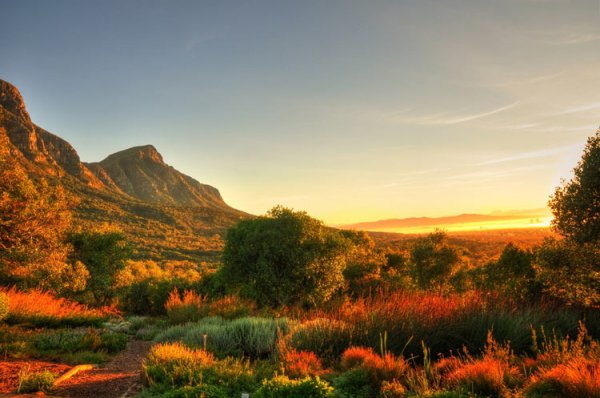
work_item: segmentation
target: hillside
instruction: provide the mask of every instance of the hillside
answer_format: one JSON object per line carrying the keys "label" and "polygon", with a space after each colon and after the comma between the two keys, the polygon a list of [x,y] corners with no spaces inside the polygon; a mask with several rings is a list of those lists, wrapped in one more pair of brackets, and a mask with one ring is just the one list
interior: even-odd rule
{"label": "hillside", "polygon": [[110,155],[98,163],[83,163],[76,150],[65,140],[33,123],[21,95],[16,87],[0,79],[0,134],[8,135],[14,160],[22,165],[34,179],[44,178],[55,183],[61,183],[72,195],[77,203],[74,209],[74,227],[79,228],[96,228],[108,226],[122,230],[136,247],[136,258],[167,259],[214,262],[219,255],[224,232],[247,214],[232,208],[226,204],[216,188],[199,182],[165,163],[161,154],[151,145],[135,147]]}

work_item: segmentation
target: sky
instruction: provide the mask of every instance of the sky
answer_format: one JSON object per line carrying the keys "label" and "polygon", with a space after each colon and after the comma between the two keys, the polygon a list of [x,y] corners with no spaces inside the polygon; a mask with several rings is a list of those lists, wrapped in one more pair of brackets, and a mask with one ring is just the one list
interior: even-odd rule
{"label": "sky", "polygon": [[567,178],[580,157],[587,137],[595,133],[600,121],[600,1],[523,0],[353,1],[349,0],[257,1],[92,1],[0,0],[0,77],[19,87],[34,122],[72,143],[84,161],[100,161],[109,154],[136,145],[153,144],[169,164],[200,181],[217,187],[231,206],[258,215],[279,204],[305,211],[331,225],[399,217],[452,215],[544,207],[561,178]]}

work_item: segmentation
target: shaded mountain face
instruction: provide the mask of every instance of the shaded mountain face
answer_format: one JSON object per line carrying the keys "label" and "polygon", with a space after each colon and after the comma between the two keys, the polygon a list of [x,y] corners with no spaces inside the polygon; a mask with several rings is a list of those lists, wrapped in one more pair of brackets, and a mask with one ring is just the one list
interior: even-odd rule
{"label": "shaded mountain face", "polygon": [[77,198],[79,204],[75,210],[76,227],[93,228],[101,224],[110,224],[124,231],[138,247],[139,257],[162,259],[204,260],[215,257],[222,245],[221,237],[226,229],[248,215],[228,206],[216,188],[199,182],[166,164],[158,151],[150,145],[131,148],[111,155],[98,163],[82,163],[75,149],[65,140],[35,125],[28,114],[22,97],[16,87],[0,79],[0,133],[8,136],[13,156],[34,178],[45,178],[59,182]]}

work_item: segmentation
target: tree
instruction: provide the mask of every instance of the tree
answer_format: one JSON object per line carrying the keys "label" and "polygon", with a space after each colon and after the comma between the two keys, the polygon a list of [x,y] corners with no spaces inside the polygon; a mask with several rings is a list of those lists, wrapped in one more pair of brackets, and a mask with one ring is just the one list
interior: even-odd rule
{"label": "tree", "polygon": [[125,268],[126,263],[131,254],[131,249],[127,243],[123,234],[118,232],[83,232],[70,234],[69,240],[73,247],[72,259],[76,262],[82,262],[89,271],[89,278],[86,291],[90,293],[97,305],[105,305],[109,304],[116,294],[115,283],[115,279],[118,272]]}
{"label": "tree", "polygon": [[534,254],[529,250],[520,248],[512,243],[506,245],[497,261],[493,261],[486,265],[484,272],[485,274],[485,287],[489,289],[498,290],[510,297],[516,298],[522,300],[533,298],[540,292],[540,285],[536,278],[536,274],[533,266]]}
{"label": "tree", "polygon": [[82,289],[85,285],[85,277],[80,268],[70,266],[67,262],[68,246],[65,242],[66,232],[71,222],[70,208],[72,201],[58,184],[53,185],[43,178],[34,182],[18,162],[15,155],[11,153],[11,146],[4,131],[0,131],[0,282],[14,284],[24,288],[31,287],[39,287],[59,292]]}
{"label": "tree", "polygon": [[410,253],[410,258],[409,271],[414,282],[419,289],[436,289],[440,291],[447,285],[451,284],[452,278],[459,276],[459,265],[461,264],[462,258],[460,251],[455,247],[448,245],[447,236],[443,231],[438,231],[423,238],[418,239],[413,246]]}
{"label": "tree", "polygon": [[549,202],[550,207],[554,215],[553,225],[557,232],[569,239],[581,244],[586,243],[598,243],[600,239],[600,129],[594,136],[589,137],[581,159],[573,171],[574,175],[571,181],[565,183],[556,189]]}
{"label": "tree", "polygon": [[553,227],[566,238],[561,241],[554,239],[546,240],[536,253],[536,271],[538,278],[544,285],[545,291],[551,295],[567,302],[591,306],[600,306],[600,129],[594,136],[589,137],[581,159],[575,168],[573,178],[558,188],[548,203],[554,214]]}
{"label": "tree", "polygon": [[266,306],[297,305],[316,306],[329,300],[332,296],[343,284],[343,277],[342,273],[346,263],[346,253],[351,243],[338,232],[325,227],[322,222],[312,218],[306,212],[296,212],[290,209],[278,206],[269,211],[266,216],[241,221],[238,225],[228,231],[223,256],[223,266],[220,271],[223,282],[230,286],[239,288],[241,294],[256,300],[259,305]]}

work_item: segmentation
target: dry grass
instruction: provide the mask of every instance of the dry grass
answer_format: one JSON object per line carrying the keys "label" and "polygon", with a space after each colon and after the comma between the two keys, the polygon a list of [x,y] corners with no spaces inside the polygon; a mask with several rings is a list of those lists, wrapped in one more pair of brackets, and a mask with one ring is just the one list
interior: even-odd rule
{"label": "dry grass", "polygon": [[526,389],[528,397],[559,397],[582,398],[600,398],[600,361],[598,358],[594,359],[584,358],[575,358],[566,363],[557,365],[547,369],[542,369],[532,377]]}
{"label": "dry grass", "polygon": [[12,288],[4,291],[8,296],[9,300],[9,313],[6,321],[13,323],[28,323],[37,326],[65,326],[98,325],[111,316],[119,316],[118,312],[113,308],[106,307],[99,309],[91,309],[84,305],[63,298],[59,298],[49,293],[38,290],[33,290],[26,292],[20,291]]}
{"label": "dry grass", "polygon": [[361,368],[367,371],[370,375],[374,385],[380,385],[384,381],[400,380],[405,375],[409,368],[408,364],[402,357],[397,357],[390,353],[385,353],[381,355],[376,354],[371,348],[359,347],[351,347],[343,353],[341,360],[341,365],[343,369]]}

